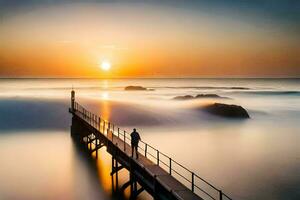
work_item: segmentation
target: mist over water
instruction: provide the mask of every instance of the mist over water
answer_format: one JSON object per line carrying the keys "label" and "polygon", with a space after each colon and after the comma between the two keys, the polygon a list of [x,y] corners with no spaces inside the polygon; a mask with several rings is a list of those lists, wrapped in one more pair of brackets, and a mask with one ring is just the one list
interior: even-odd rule
{"label": "mist over water", "polygon": [[[68,112],[70,101],[70,91],[73,87],[76,92],[76,99],[81,105],[111,121],[128,131],[136,127],[144,140],[189,168],[221,189],[234,199],[299,199],[300,169],[300,129],[299,125],[300,113],[300,79],[111,79],[107,80],[87,79],[0,79],[0,199],[111,199],[111,179],[109,175],[111,162],[109,155],[102,149],[98,160],[88,159],[73,143],[70,137],[71,116]],[[215,102],[242,105],[249,113],[251,118],[247,120],[232,120],[218,117],[199,111],[198,107]],[[216,94],[229,98],[223,99],[208,98],[183,101],[172,100],[176,95]],[[124,87],[129,85],[139,85],[154,90],[144,91],[125,91]],[[120,185],[125,182],[128,174],[122,171]],[[148,199],[147,194],[143,194],[139,199]]]}

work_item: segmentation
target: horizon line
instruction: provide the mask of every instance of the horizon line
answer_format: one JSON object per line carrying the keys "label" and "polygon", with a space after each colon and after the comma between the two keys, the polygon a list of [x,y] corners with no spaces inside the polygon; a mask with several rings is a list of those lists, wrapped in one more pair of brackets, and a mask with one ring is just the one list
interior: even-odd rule
{"label": "horizon line", "polygon": [[236,76],[230,77],[214,77],[212,76],[208,77],[194,76],[178,77],[174,76],[170,77],[165,76],[159,77],[161,76],[153,77],[32,77],[28,76],[24,77],[1,77],[0,75],[0,79],[300,79],[300,76],[280,76],[276,77],[264,76],[251,77],[247,77],[239,76],[241,77]]}

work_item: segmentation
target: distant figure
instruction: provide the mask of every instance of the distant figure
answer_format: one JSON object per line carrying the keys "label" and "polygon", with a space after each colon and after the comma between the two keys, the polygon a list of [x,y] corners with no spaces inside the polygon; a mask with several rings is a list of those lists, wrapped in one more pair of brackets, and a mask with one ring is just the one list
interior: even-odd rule
{"label": "distant figure", "polygon": [[131,132],[131,142],[132,152],[132,156],[133,158],[134,151],[135,149],[136,155],[137,160],[138,158],[138,144],[140,139],[141,139],[139,134],[134,127],[132,134]]}

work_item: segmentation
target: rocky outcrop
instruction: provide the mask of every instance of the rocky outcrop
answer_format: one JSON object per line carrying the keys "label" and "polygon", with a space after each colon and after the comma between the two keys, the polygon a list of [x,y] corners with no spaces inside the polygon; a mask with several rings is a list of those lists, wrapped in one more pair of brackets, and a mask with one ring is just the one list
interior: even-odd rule
{"label": "rocky outcrop", "polygon": [[147,88],[140,86],[128,86],[124,88],[124,90],[129,91],[142,91],[147,90]]}
{"label": "rocky outcrop", "polygon": [[196,98],[194,96],[190,95],[186,95],[182,96],[177,96],[172,99],[176,100],[190,100]]}
{"label": "rocky outcrop", "polygon": [[223,117],[230,118],[238,118],[243,119],[250,118],[250,117],[247,111],[242,106],[236,105],[232,105],[219,103],[215,103],[203,107],[202,109],[207,112],[211,114]]}
{"label": "rocky outcrop", "polygon": [[216,94],[199,94],[195,96],[189,95],[181,96],[177,96],[172,99],[177,100],[189,100],[194,99],[209,98],[226,98],[226,99],[229,97],[223,97]]}
{"label": "rocky outcrop", "polygon": [[216,94],[199,94],[194,97],[196,98],[224,98],[226,97],[222,97]]}
{"label": "rocky outcrop", "polygon": [[229,89],[242,90],[249,90],[251,88],[243,87],[232,87]]}

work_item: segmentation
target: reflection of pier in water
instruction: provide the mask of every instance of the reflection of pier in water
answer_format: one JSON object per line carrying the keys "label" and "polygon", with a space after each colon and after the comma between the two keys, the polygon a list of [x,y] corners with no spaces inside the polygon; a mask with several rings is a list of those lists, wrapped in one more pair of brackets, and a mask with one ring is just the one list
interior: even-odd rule
{"label": "reflection of pier in water", "polygon": [[115,183],[118,189],[118,172],[123,169],[129,170],[129,180],[120,187],[121,192],[130,186],[130,195],[134,200],[141,192],[146,191],[155,199],[183,199],[192,200],[210,199],[221,200],[230,198],[221,191],[194,173],[145,142],[141,141],[138,148],[139,154],[139,159],[131,158],[131,146],[127,143],[130,142],[130,136],[126,131],[122,131],[113,124],[86,110],[75,101],[75,92],[71,91],[71,104],[70,113],[72,113],[72,119],[71,134],[75,141],[83,145],[86,150],[91,154],[95,152],[97,159],[99,149],[105,146],[107,151],[112,157],[112,170],[111,172],[113,188]]}

